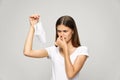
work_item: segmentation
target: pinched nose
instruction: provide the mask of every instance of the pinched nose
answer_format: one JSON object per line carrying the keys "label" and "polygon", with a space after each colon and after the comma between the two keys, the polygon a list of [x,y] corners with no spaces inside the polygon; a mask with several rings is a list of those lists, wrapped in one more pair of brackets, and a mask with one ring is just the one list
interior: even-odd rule
{"label": "pinched nose", "polygon": [[62,38],[66,39],[66,37],[64,36],[59,36],[60,39],[64,39]]}
{"label": "pinched nose", "polygon": [[62,32],[60,33],[59,34],[60,37],[64,37],[64,32]]}

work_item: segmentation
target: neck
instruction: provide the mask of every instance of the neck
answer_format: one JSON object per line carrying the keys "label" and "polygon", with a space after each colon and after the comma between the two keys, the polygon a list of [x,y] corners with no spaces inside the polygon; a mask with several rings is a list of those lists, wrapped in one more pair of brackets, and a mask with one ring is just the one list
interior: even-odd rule
{"label": "neck", "polygon": [[[75,51],[76,47],[75,48],[72,44],[72,42],[68,42],[70,43],[67,43],[67,48],[69,56],[70,55]],[[63,49],[61,48],[60,47],[60,52],[63,56],[64,54],[63,53]]]}

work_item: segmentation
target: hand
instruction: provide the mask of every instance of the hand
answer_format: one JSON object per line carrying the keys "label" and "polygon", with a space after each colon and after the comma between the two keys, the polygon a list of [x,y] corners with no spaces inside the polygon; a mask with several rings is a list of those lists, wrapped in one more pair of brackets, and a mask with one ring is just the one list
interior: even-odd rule
{"label": "hand", "polygon": [[64,38],[65,37],[59,36],[56,41],[55,44],[55,45],[61,47],[59,48],[65,49],[67,46],[67,44]]}
{"label": "hand", "polygon": [[30,25],[33,26],[37,23],[39,22],[39,20],[40,16],[38,14],[34,14],[29,17]]}

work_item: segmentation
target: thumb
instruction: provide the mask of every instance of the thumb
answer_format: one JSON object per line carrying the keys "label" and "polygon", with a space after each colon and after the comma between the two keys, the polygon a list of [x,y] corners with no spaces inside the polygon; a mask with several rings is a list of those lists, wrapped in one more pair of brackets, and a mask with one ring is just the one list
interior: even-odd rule
{"label": "thumb", "polygon": [[62,40],[65,41],[65,37],[62,37]]}

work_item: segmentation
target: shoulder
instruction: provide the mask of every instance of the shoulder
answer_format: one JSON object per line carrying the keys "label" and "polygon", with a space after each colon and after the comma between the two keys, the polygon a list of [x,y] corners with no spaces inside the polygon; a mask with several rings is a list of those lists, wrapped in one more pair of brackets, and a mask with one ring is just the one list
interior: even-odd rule
{"label": "shoulder", "polygon": [[47,51],[49,57],[53,57],[53,55],[57,52],[58,48],[59,47],[53,46],[51,46],[44,49]]}
{"label": "shoulder", "polygon": [[88,50],[88,47],[86,46],[80,46],[76,49],[81,50]]}
{"label": "shoulder", "polygon": [[87,46],[80,46],[77,48],[82,48],[87,49]]}
{"label": "shoulder", "polygon": [[57,49],[57,47],[55,46],[52,46],[45,48],[48,52],[51,51],[53,51]]}
{"label": "shoulder", "polygon": [[53,46],[50,46],[45,49],[51,48],[55,48],[54,44]]}
{"label": "shoulder", "polygon": [[80,55],[87,55],[88,57],[88,47],[86,46],[79,46],[77,49],[77,53]]}
{"label": "shoulder", "polygon": [[57,47],[53,45],[53,46],[46,47],[45,49],[48,50],[52,50],[57,49]]}

